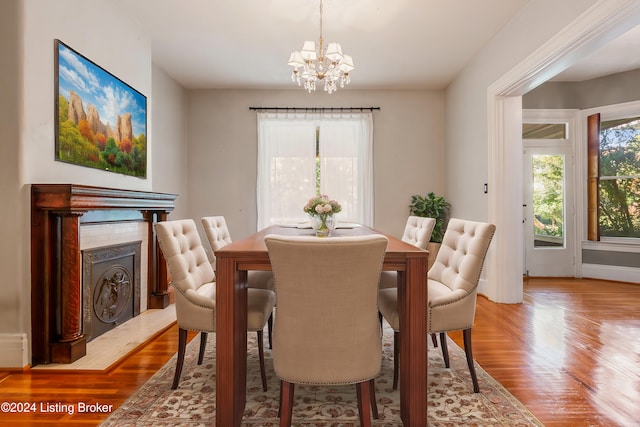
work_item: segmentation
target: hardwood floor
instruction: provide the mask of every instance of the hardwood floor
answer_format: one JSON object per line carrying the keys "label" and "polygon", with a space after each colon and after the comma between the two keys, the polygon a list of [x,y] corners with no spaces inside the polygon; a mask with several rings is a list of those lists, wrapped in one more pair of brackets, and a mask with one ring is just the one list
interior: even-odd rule
{"label": "hardwood floor", "polygon": [[[547,426],[640,426],[640,318],[640,285],[593,280],[553,279],[525,279],[525,300],[523,304],[506,305],[493,303],[482,297],[478,301],[472,340],[475,360],[490,374],[531,410]],[[449,334],[462,347],[462,333]]]}
{"label": "hardwood floor", "polygon": [[[523,304],[496,304],[483,297],[478,298],[476,321],[473,331],[473,348],[476,361],[523,403],[547,426],[640,426],[640,327],[640,285],[590,280],[528,278],[525,282],[525,300]],[[64,405],[72,405],[76,410],[79,403],[111,405],[115,408],[158,370],[177,351],[177,327],[173,326],[136,353],[108,372],[44,372],[40,371],[12,372],[0,371],[0,402],[36,405],[35,412],[16,414],[0,412],[0,423],[20,426],[50,424],[59,424],[85,426],[97,425],[108,413],[93,412],[68,414]],[[454,333],[450,336],[462,347],[462,333]]]}

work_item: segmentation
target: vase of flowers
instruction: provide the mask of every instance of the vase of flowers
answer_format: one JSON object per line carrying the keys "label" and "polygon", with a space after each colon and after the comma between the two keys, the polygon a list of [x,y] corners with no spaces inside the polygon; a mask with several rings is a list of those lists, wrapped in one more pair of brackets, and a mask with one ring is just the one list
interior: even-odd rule
{"label": "vase of flowers", "polygon": [[337,201],[329,199],[329,197],[325,195],[319,195],[310,199],[305,205],[304,210],[311,218],[311,224],[318,237],[325,237],[329,236],[335,227],[335,214],[341,211],[341,206]]}

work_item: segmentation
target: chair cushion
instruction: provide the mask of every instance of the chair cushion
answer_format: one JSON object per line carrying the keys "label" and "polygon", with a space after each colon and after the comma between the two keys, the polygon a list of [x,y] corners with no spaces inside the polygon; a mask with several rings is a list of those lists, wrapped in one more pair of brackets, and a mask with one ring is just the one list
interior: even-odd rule
{"label": "chair cushion", "polygon": [[249,288],[253,288],[270,290],[274,290],[275,286],[275,281],[273,275],[271,271],[249,271],[248,274],[247,285]]}
{"label": "chair cushion", "polygon": [[250,331],[258,331],[263,329],[270,315],[272,314],[276,299],[275,292],[269,290],[261,289],[248,288],[247,303],[247,329]]}
{"label": "chair cushion", "polygon": [[390,288],[380,289],[378,292],[378,308],[380,312],[394,330],[398,332],[400,327],[399,323],[398,300],[397,288],[395,287]]}
{"label": "chair cushion", "polygon": [[454,291],[447,286],[442,283],[432,279],[428,279],[428,307],[434,306],[441,305],[455,301],[457,296],[458,299],[464,297],[467,293],[461,290]]}
{"label": "chair cushion", "polygon": [[185,292],[188,299],[190,299],[192,303],[204,307],[208,308],[215,309],[216,293],[216,286],[215,282],[209,282],[202,284],[197,290],[189,289]]}
{"label": "chair cushion", "polygon": [[189,330],[198,331],[215,332],[215,282],[208,282],[200,286],[197,290],[189,289],[184,291],[172,283],[175,291],[175,302],[177,323],[180,328]]}
{"label": "chair cushion", "polygon": [[381,273],[379,285],[379,289],[396,288],[397,286],[397,271],[382,271]]}

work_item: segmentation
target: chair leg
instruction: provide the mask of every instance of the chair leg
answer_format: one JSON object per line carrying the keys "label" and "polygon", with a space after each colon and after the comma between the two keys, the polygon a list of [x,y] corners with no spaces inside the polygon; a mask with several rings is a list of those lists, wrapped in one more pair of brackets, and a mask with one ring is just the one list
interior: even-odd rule
{"label": "chair leg", "polygon": [[185,353],[187,336],[187,330],[185,329],[179,328],[178,354],[175,373],[173,383],[171,389],[177,389],[183,365]]}
{"label": "chair leg", "polygon": [[431,337],[434,348],[437,348],[438,346],[437,336],[434,332],[433,334],[432,332]]}
{"label": "chair leg", "polygon": [[399,357],[400,339],[400,335],[398,331],[394,331],[394,356],[393,358],[394,362],[393,384],[392,386],[393,390],[397,390],[398,385],[399,369]]}
{"label": "chair leg", "polygon": [[370,391],[370,381],[365,381],[356,384],[357,397],[360,422],[360,425],[364,427],[370,427],[371,425],[370,398],[371,400]]}
{"label": "chair leg", "polygon": [[263,391],[267,392],[267,382],[265,368],[264,358],[263,339],[263,331],[257,331],[257,335],[259,358],[262,382]]}
{"label": "chair leg", "polygon": [[371,404],[372,417],[375,419],[379,419],[379,414],[377,406],[375,382],[375,379],[371,379],[369,387],[370,387]]}
{"label": "chair leg", "polygon": [[291,426],[294,395],[295,384],[284,381],[281,381],[280,402],[279,417],[280,415],[280,427],[289,427]]}
{"label": "chair leg", "polygon": [[273,312],[272,312],[269,317],[267,322],[268,330],[268,334],[269,348],[272,349],[272,342],[273,322]]}
{"label": "chair leg", "polygon": [[448,350],[447,341],[447,336],[446,332],[441,332],[440,335],[440,341],[445,367],[449,369],[450,365]]}
{"label": "chair leg", "polygon": [[200,365],[202,364],[206,347],[208,334],[207,332],[202,331],[200,334],[200,344],[198,360],[197,364]]}
{"label": "chair leg", "polygon": [[463,338],[466,356],[467,361],[473,384],[474,393],[478,393],[480,391],[476,373],[473,359],[472,350],[471,332],[471,328],[463,330]]}

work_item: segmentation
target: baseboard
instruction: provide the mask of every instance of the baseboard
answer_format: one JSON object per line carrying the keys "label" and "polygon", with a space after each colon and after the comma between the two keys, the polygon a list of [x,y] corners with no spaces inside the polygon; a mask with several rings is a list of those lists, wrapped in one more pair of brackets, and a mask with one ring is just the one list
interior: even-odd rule
{"label": "baseboard", "polygon": [[27,335],[24,333],[0,333],[0,347],[2,350],[0,353],[0,369],[6,368],[8,369],[23,368],[28,366],[28,344]]}
{"label": "baseboard", "polygon": [[625,267],[594,264],[582,264],[582,278],[590,278],[633,283],[640,283],[638,279],[640,276],[640,268]]}

